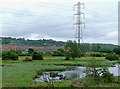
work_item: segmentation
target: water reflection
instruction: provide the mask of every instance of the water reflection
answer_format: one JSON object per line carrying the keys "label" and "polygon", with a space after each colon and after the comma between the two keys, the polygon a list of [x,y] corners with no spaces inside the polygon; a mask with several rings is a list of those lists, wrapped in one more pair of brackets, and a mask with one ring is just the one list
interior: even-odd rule
{"label": "water reflection", "polygon": [[[65,79],[79,79],[85,77],[86,74],[82,72],[87,68],[85,67],[74,67],[73,66],[74,70],[64,71],[63,72],[57,71],[53,71],[58,73],[58,75],[64,75],[62,76],[67,78]],[[36,78],[35,81],[44,81],[44,76],[47,80],[48,78],[52,80],[53,79],[55,81],[61,81],[60,76],[57,76],[53,78],[51,76],[50,78],[50,74],[49,76],[50,72],[45,72],[49,74],[45,75],[47,76],[43,75],[39,76],[39,78]],[[115,77],[116,76],[120,76],[120,64],[116,64],[115,67],[108,67],[108,70],[111,72],[109,73],[113,73]],[[62,80],[63,80],[63,79],[62,78]]]}
{"label": "water reflection", "polygon": [[83,78],[85,76],[85,72],[84,74],[83,71],[85,68],[86,67],[78,67],[74,68],[74,70],[66,71],[58,73],[61,74],[67,78],[68,79],[76,79]]}
{"label": "water reflection", "polygon": [[108,70],[111,72],[109,73],[113,73],[115,77],[116,76],[120,76],[120,64],[116,64],[115,67],[108,67]]}

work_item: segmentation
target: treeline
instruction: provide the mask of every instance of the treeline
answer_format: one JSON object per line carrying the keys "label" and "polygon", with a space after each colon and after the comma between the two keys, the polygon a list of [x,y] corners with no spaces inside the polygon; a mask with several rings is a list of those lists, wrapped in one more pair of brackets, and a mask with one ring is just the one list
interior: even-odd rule
{"label": "treeline", "polygon": [[[22,46],[39,46],[37,47],[42,46],[65,46],[66,42],[60,41],[56,41],[51,39],[47,40],[45,39],[35,40],[31,40],[27,39],[27,40],[23,38],[18,38],[4,37],[0,37],[1,40],[0,40],[3,46],[11,46],[15,45]],[[90,51],[94,51],[95,52],[99,51],[103,51],[103,49],[109,50],[113,50],[114,48],[119,47],[117,45],[109,44],[95,43],[92,44],[86,43],[82,44],[81,45],[81,50],[84,50],[89,52]]]}
{"label": "treeline", "polygon": [[[19,60],[18,57],[19,56],[25,57],[26,56],[25,60],[24,61],[39,60],[43,60],[43,57],[41,56],[64,56],[67,58],[64,60],[70,60],[71,57],[74,61],[75,58],[86,57],[104,57],[109,60],[111,61],[114,60],[118,60],[118,56],[120,55],[120,49],[119,47],[115,48],[112,50],[104,48],[103,47],[101,51],[100,49],[101,49],[99,45],[94,46],[94,48],[96,52],[87,52],[81,51],[81,50],[78,46],[76,42],[68,41],[67,42],[65,46],[64,45],[65,50],[60,48],[53,52],[51,51],[35,51],[34,49],[30,48],[29,47],[28,51],[19,51],[21,50],[17,51],[13,50],[5,51],[2,52],[2,60]],[[27,56],[32,56],[32,59],[31,59]],[[81,44],[80,46],[82,46]]]}
{"label": "treeline", "polygon": [[80,48],[82,51],[89,52],[98,52],[109,53],[114,49],[120,47],[118,45],[108,44],[104,44],[94,43],[92,44],[86,43],[82,44],[80,44]]}
{"label": "treeline", "polygon": [[59,41],[57,41],[50,39],[49,40],[45,39],[41,40],[43,39],[37,40],[31,40],[27,39],[27,40],[23,38],[17,38],[5,37],[1,37],[1,40],[0,40],[2,43],[2,45],[9,46],[17,45],[20,46],[64,46],[65,44],[65,42]]}

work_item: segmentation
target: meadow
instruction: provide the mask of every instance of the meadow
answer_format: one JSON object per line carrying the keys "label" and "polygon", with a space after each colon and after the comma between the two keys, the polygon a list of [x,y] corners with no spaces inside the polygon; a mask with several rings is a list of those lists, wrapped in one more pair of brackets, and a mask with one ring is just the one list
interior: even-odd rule
{"label": "meadow", "polygon": [[[48,87],[47,83],[45,82],[34,81],[34,80],[38,74],[37,73],[36,71],[42,71],[40,72],[47,71],[62,71],[69,70],[72,68],[69,66],[88,66],[91,60],[96,60],[94,61],[100,65],[98,66],[112,66],[119,61],[111,61],[107,60],[103,57],[85,57],[77,58],[74,60],[71,59],[67,61],[68,60],[63,60],[66,58],[64,57],[44,57],[44,59],[42,60],[38,60],[28,61],[24,62],[25,57],[19,57],[20,60],[2,60],[2,86],[5,87]],[[89,79],[89,81],[84,78],[82,79],[73,81],[69,80],[59,81],[54,82],[54,86],[57,87],[66,87],[77,86],[76,83],[76,81],[82,81],[83,83],[81,85],[86,82],[91,82],[91,79]],[[111,86],[118,86],[118,84],[116,83],[113,85],[113,83],[108,83],[102,84],[102,83],[98,85],[94,85],[94,84],[91,86],[101,86],[106,87]]]}

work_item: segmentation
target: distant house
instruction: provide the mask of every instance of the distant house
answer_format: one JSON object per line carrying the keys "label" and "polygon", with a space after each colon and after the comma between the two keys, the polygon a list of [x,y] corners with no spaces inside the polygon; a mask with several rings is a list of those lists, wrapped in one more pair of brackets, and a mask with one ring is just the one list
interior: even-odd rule
{"label": "distant house", "polygon": [[29,48],[31,48],[35,50],[36,51],[56,51],[60,48],[65,50],[64,47],[65,46],[57,47],[52,46],[50,47],[36,47],[22,46],[0,46],[0,50],[6,51],[10,50],[14,50],[18,51],[19,50],[24,51],[28,51]]}
{"label": "distant house", "polygon": [[39,47],[35,50],[40,51],[45,51],[45,47]]}
{"label": "distant house", "polygon": [[28,51],[29,47],[27,46],[18,46],[17,50],[26,51]]}
{"label": "distant house", "polygon": [[37,48],[39,47],[33,47],[34,51],[37,51]]}
{"label": "distant house", "polygon": [[16,51],[18,47],[19,46],[2,46],[2,49],[3,51],[14,50]]}

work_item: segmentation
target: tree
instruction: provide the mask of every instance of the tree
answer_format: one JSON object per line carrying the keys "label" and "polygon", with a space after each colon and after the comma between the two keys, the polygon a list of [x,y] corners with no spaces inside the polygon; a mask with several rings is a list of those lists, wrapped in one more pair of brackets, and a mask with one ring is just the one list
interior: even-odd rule
{"label": "tree", "polygon": [[113,49],[113,52],[117,53],[115,54],[120,54],[120,47],[118,48]]}
{"label": "tree", "polygon": [[54,51],[52,55],[53,56],[63,56],[63,53],[59,51]]}
{"label": "tree", "polygon": [[33,60],[43,60],[42,54],[39,52],[33,52],[32,57]]}
{"label": "tree", "polygon": [[110,53],[106,55],[106,59],[110,60],[110,61],[114,60],[118,60],[118,56],[113,52]]}
{"label": "tree", "polygon": [[34,51],[34,49],[30,48],[28,50],[29,55],[30,53],[31,55]]}
{"label": "tree", "polygon": [[98,44],[93,44],[92,47],[92,51],[94,52],[98,52],[100,48],[100,45]]}
{"label": "tree", "polygon": [[99,52],[107,53],[111,53],[112,51],[110,49],[106,48],[101,48],[100,47]]}
{"label": "tree", "polygon": [[101,45],[97,44],[97,53],[100,49],[100,46]]}
{"label": "tree", "polygon": [[65,50],[64,54],[66,57],[65,61],[66,60],[70,60],[71,55],[70,52],[66,51]]}
{"label": "tree", "polygon": [[[69,42],[68,40],[65,46],[65,50],[66,48],[67,52],[69,52],[69,54],[70,54],[73,59],[73,61],[75,57],[79,57],[80,55],[80,50],[77,43],[74,41],[73,43],[70,39]],[[67,58],[66,52],[65,55]],[[67,54],[68,54],[68,53],[67,53]]]}
{"label": "tree", "polygon": [[62,53],[64,53],[64,49],[60,48],[56,50],[59,51]]}
{"label": "tree", "polygon": [[2,60],[17,60],[18,58],[18,56],[15,52],[11,51],[3,51],[2,54]]}

